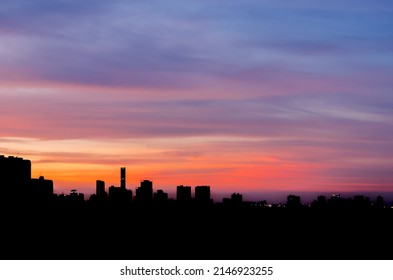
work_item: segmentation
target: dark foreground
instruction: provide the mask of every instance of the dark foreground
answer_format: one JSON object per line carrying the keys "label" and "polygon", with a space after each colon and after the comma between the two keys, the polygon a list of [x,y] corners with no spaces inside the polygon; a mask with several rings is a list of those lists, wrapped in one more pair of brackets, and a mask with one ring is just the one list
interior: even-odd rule
{"label": "dark foreground", "polygon": [[152,209],[146,208],[131,209],[113,208],[76,208],[58,209],[54,208],[40,209],[2,209],[1,214],[1,242],[0,259],[101,259],[105,260],[120,259],[279,259],[390,259],[393,246],[392,224],[393,220],[393,211],[386,209],[331,210],[327,209],[249,209],[197,208],[189,209],[159,208]]}

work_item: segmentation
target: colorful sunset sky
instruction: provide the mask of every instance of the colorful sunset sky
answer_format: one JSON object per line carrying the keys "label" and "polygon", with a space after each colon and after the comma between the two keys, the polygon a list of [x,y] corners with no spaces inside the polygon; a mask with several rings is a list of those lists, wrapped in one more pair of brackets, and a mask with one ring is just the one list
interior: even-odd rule
{"label": "colorful sunset sky", "polygon": [[32,161],[32,177],[43,176],[54,181],[56,193],[68,193],[72,188],[89,195],[94,193],[96,179],[104,180],[107,186],[120,186],[120,167],[127,167],[127,188],[134,190],[145,179],[153,181],[154,189],[162,189],[171,195],[178,185],[210,185],[212,194],[217,196],[240,192],[246,198],[263,198],[265,193],[393,192],[393,2],[389,0],[284,0],[280,1],[254,0],[132,0],[101,1],[97,0],[1,0],[0,5],[0,155],[23,157]]}

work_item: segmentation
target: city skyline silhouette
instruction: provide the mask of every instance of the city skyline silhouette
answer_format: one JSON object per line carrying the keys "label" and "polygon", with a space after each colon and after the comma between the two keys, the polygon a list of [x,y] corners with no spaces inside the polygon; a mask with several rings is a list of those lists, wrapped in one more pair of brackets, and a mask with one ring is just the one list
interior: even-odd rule
{"label": "city skyline silhouette", "polygon": [[237,1],[159,0],[152,3],[145,1],[104,1],[2,0],[0,6],[0,153],[0,187],[0,222],[3,243],[11,246],[0,250],[2,258],[78,258],[169,258],[169,252],[177,258],[259,258],[329,258],[382,258],[382,252],[393,252],[391,239],[393,192],[393,118],[392,1],[355,0],[309,1]]}
{"label": "city skyline silhouette", "polygon": [[334,200],[338,198],[349,201],[355,200],[361,200],[370,205],[379,204],[379,208],[382,201],[384,207],[388,207],[392,202],[384,200],[382,194],[376,195],[374,199],[360,193],[345,196],[339,193],[331,193],[331,197],[321,194],[316,194],[312,201],[307,201],[301,200],[301,196],[290,192],[286,196],[286,201],[281,201],[274,203],[262,198],[258,200],[247,200],[243,201],[243,194],[239,192],[234,192],[220,200],[214,200],[211,195],[211,186],[208,185],[202,186],[177,185],[174,197],[170,197],[162,188],[154,189],[152,181],[145,179],[140,181],[140,186],[130,190],[126,183],[126,167],[120,167],[119,182],[119,186],[105,186],[105,180],[96,180],[95,192],[87,197],[76,188],[71,189],[69,194],[59,193],[55,191],[56,189],[53,180],[44,177],[34,178],[31,177],[32,164],[30,160],[14,156],[8,156],[0,155],[0,174],[3,179],[0,184],[3,189],[5,196],[13,194],[13,188],[20,191],[35,198],[40,198],[52,199],[60,197],[65,198],[77,198],[82,201],[97,201],[112,200],[121,203],[143,203],[147,204],[156,201],[166,202],[175,200],[178,202],[187,203],[202,201],[213,204],[218,203],[247,203],[250,205],[261,205],[262,202],[264,207],[282,207],[293,205],[295,200],[298,206],[305,206],[309,207],[317,203],[321,204],[321,199],[326,200]]}

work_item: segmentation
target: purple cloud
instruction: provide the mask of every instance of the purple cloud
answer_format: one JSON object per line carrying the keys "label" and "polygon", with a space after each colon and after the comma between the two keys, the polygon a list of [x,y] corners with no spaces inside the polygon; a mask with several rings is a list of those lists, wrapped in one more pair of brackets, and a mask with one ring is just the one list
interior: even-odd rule
{"label": "purple cloud", "polygon": [[[349,72],[354,62],[364,62],[366,67],[370,56],[369,51],[379,51],[381,57],[391,56],[392,35],[390,31],[392,22],[388,14],[375,15],[375,10],[381,11],[392,6],[387,3],[374,6],[365,0],[359,5],[373,10],[350,11],[344,8],[355,2],[349,1],[344,4],[331,4],[319,10],[300,1],[300,9],[289,3],[273,4],[252,0],[241,4],[235,1],[206,3],[192,0],[185,5],[178,1],[154,1],[154,5],[136,1],[118,1],[107,3],[96,1],[54,1],[40,0],[33,3],[22,1],[6,1],[0,7],[0,28],[5,34],[1,41],[4,48],[9,50],[18,45],[18,50],[7,65],[9,72],[26,71],[35,78],[51,81],[112,86],[183,87],[194,87],[215,78],[241,76],[244,71],[261,68],[278,72],[275,79],[279,79],[280,73],[295,69],[309,72],[320,71],[322,65],[328,65],[327,76],[341,70],[344,65]],[[309,55],[318,56],[317,60],[303,60]],[[349,64],[342,63],[349,59]],[[360,15],[363,21],[357,20]],[[256,78],[253,83],[259,84]]]}

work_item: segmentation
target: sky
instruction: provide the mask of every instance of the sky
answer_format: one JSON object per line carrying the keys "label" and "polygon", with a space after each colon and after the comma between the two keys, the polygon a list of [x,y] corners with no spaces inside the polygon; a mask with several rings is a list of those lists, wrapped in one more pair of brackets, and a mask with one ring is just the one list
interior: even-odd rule
{"label": "sky", "polygon": [[177,185],[210,185],[213,196],[227,196],[234,192],[242,193],[245,199],[261,199],[273,194],[369,192],[393,192],[393,2],[389,0],[286,0],[278,1],[256,0],[153,0],[149,1],[49,0],[1,0],[0,5],[0,154],[23,157],[32,161],[32,177],[43,176],[54,181],[55,193],[69,193],[71,188],[87,194],[95,193],[95,180],[104,180],[107,186],[120,186],[120,167],[127,167],[127,188],[134,190],[145,179],[153,181],[153,187],[174,194]]}

